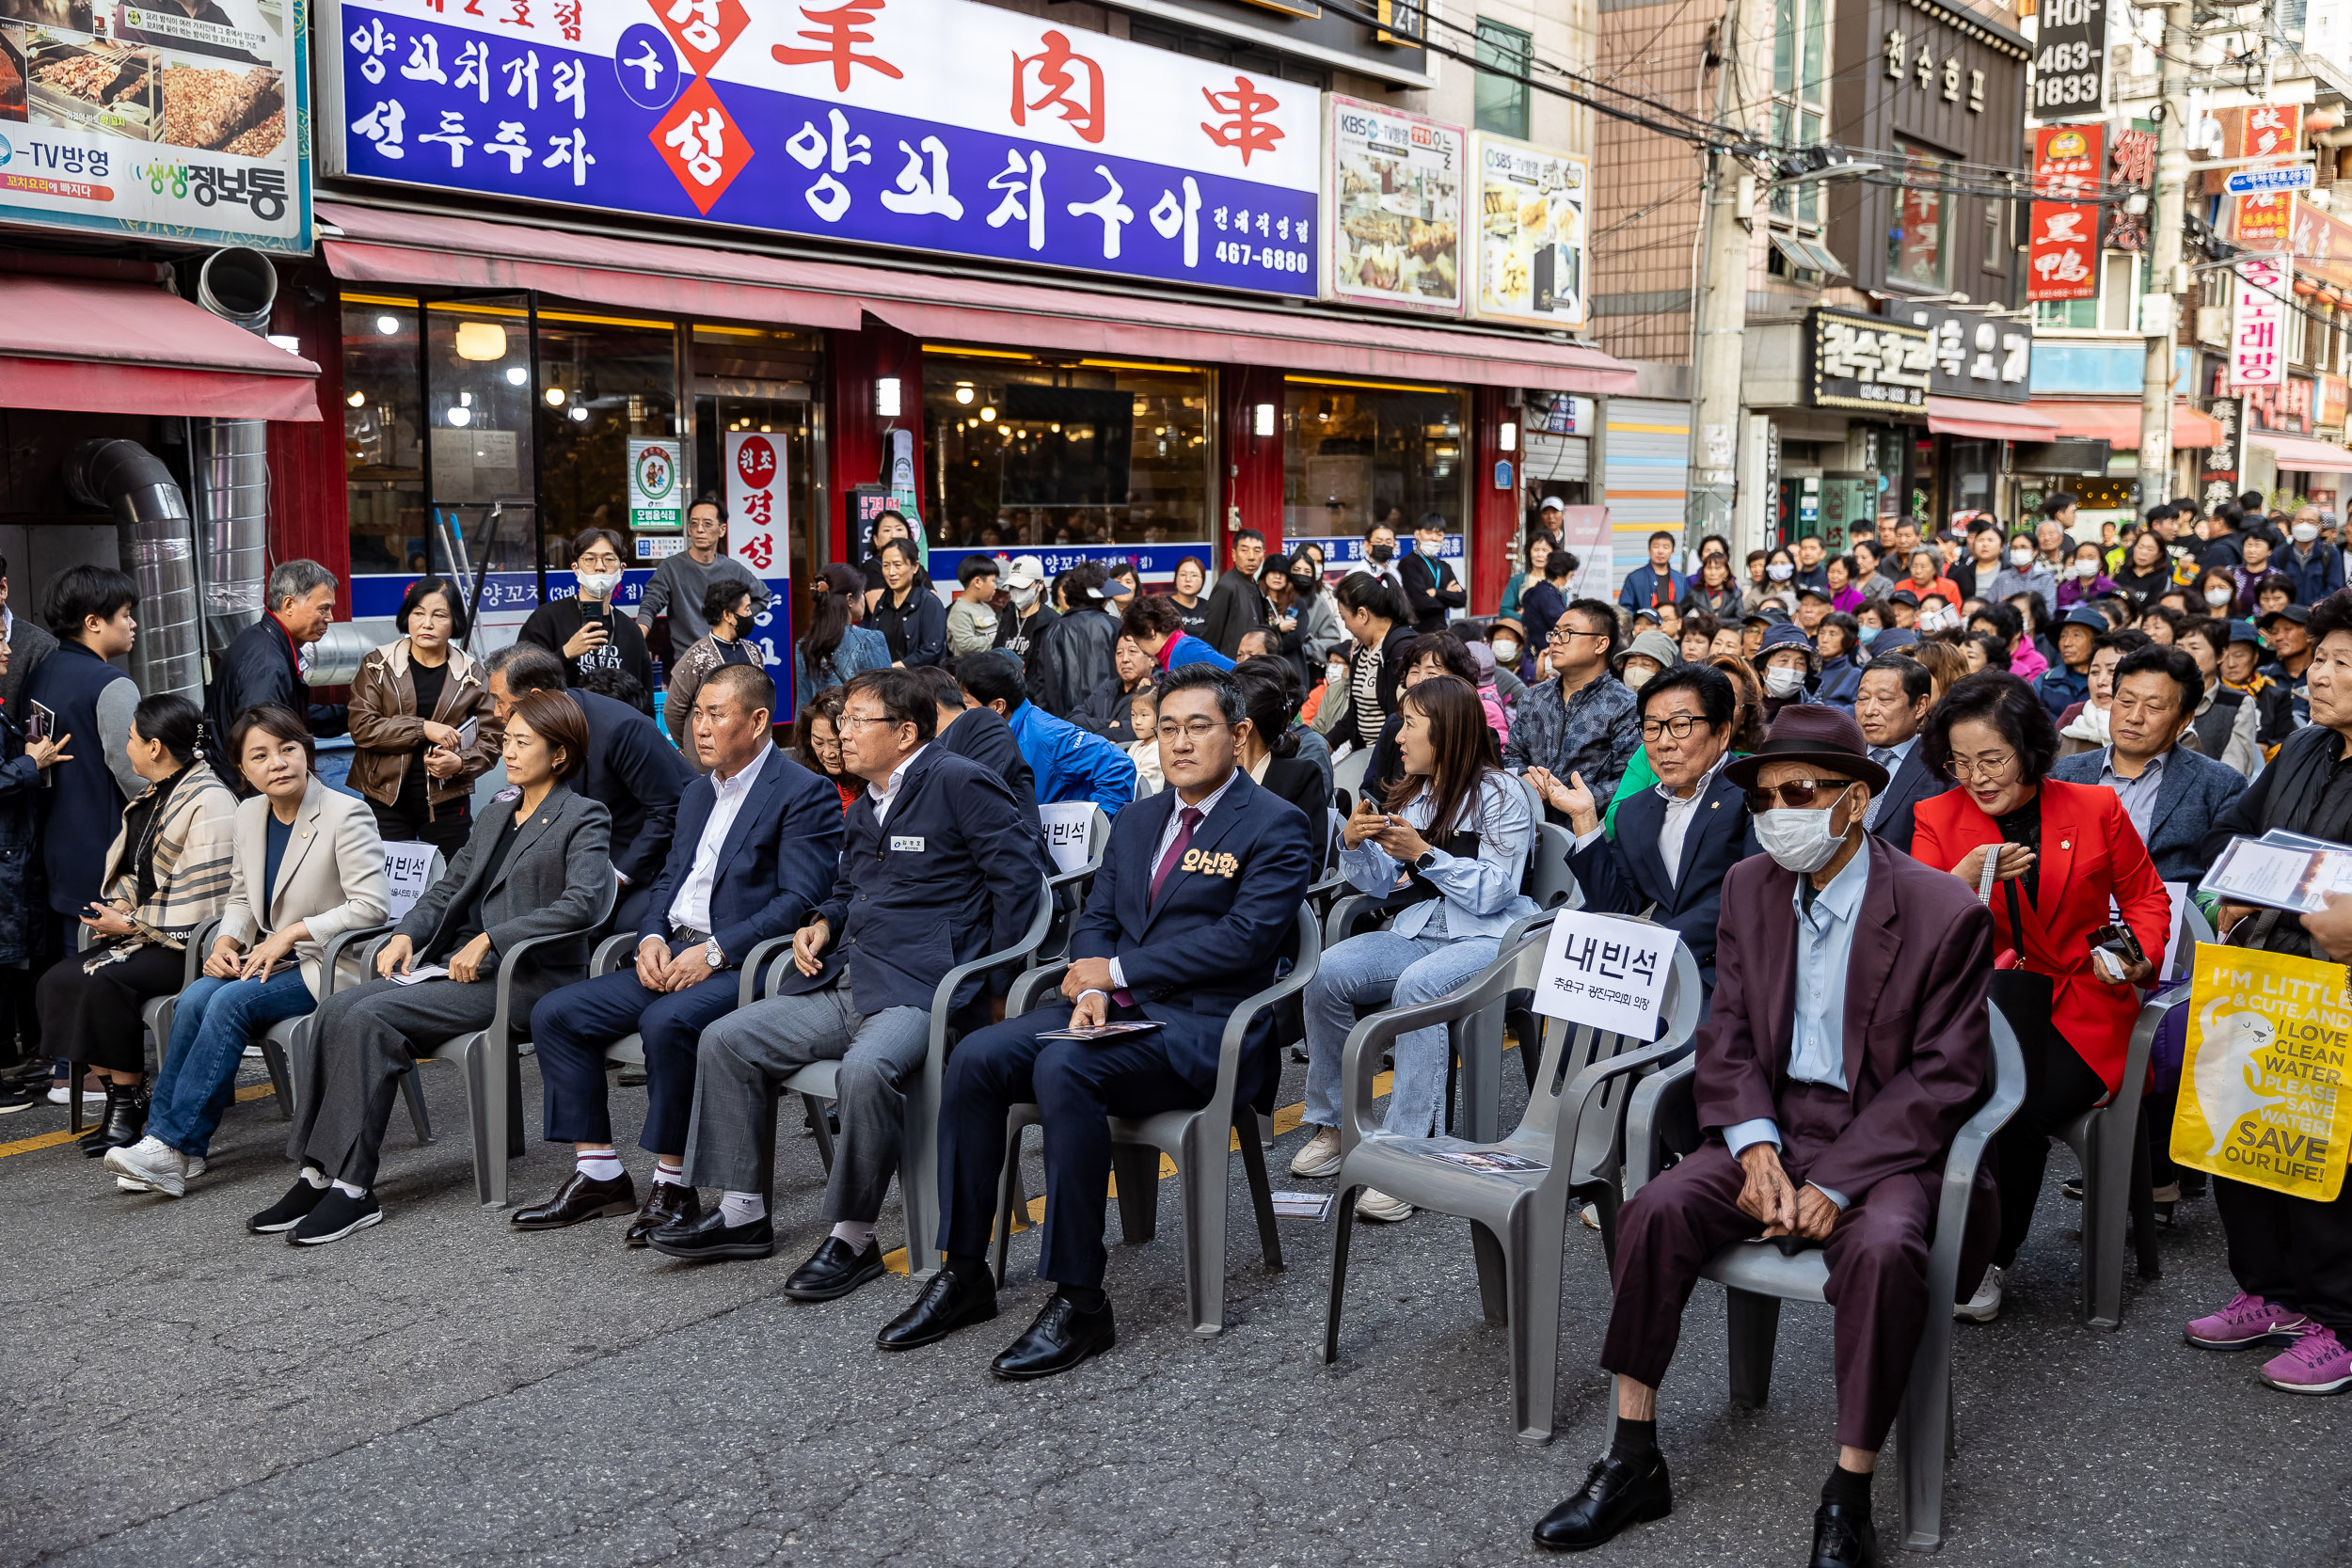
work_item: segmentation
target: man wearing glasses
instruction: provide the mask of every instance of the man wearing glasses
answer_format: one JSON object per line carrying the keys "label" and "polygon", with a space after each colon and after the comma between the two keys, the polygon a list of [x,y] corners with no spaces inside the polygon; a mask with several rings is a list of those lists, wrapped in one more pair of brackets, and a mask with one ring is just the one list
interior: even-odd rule
{"label": "man wearing glasses", "polygon": [[[1524,691],[1515,710],[1503,761],[1509,771],[1525,776],[1540,770],[1564,781],[1581,773],[1592,794],[1605,809],[1640,737],[1634,692],[1610,673],[1617,644],[1618,624],[1613,608],[1596,599],[1573,600],[1551,626],[1545,653],[1553,677]],[[1568,820],[1548,796],[1547,818],[1564,826]]]}
{"label": "man wearing glasses", "polygon": [[[1272,983],[1301,906],[1323,828],[1237,768],[1234,729],[1245,718],[1243,692],[1228,673],[1188,664],[1162,685],[1156,732],[1166,788],[1120,811],[1072,942],[1061,1004],[1009,1019],[963,1039],[947,1064],[939,1132],[944,1266],[914,1302],[881,1331],[877,1343],[889,1352],[923,1346],[997,1315],[993,1276],[984,1255],[992,1237],[1010,1105],[1037,1104],[1044,1128],[1046,1197],[1039,1274],[1057,1287],[1033,1323],[990,1367],[1000,1379],[1035,1379],[1066,1370],[1114,1344],[1113,1313],[1104,1290],[1105,1199],[1112,1164],[1106,1114],[1131,1118],[1207,1104],[1216,1087],[1225,1024],[1239,1002]],[[1241,1050],[1233,1103],[1253,1103],[1278,1069],[1269,1020],[1261,1019]],[[1108,1022],[1152,1026],[1096,1039],[1041,1039],[1041,1034]]]}
{"label": "man wearing glasses", "polygon": [[[1726,765],[1724,776],[1745,794],[1766,855],[1742,862],[1724,878],[1714,1004],[1695,1040],[1695,1099],[1702,1146],[1633,1196],[1618,1220],[1613,1309],[1599,1361],[1615,1375],[1617,1422],[1610,1448],[1581,1488],[1534,1528],[1538,1545],[1578,1551],[1671,1511],[1669,1479],[1656,1442],[1656,1393],[1677,1346],[1683,1309],[1707,1261],[1726,1246],[1759,1235],[1825,1248],[1835,1323],[1838,1458],[1815,1515],[1811,1563],[1844,1568],[1879,1561],[1869,1506],[1870,1473],[1900,1403],[1928,1311],[1951,1309],[1927,1298],[1928,1242],[1948,1144],[1983,1096],[1993,1069],[1984,997],[1994,958],[1992,920],[1968,886],[1871,838],[1863,827],[1871,799],[1888,784],[1851,715],[1813,704],[1786,708],[1760,752]],[[1959,1282],[1968,1291],[1990,1251],[1996,1216],[1988,1165],[1980,1172]]]}
{"label": "man wearing glasses", "polygon": [[1613,839],[1602,830],[1609,798],[1581,770],[1563,778],[1546,768],[1530,768],[1526,776],[1577,837],[1568,862],[1585,894],[1586,907],[1601,912],[1635,913],[1654,906],[1653,919],[1675,928],[1692,951],[1707,988],[1713,987],[1718,911],[1724,874],[1757,848],[1741,791],[1721,773],[1736,717],[1737,691],[1724,673],[1708,665],[1680,665],[1652,678],[1642,689],[1639,733],[1660,782],[1619,806]]}
{"label": "man wearing glasses", "polygon": [[[874,1228],[904,1140],[904,1083],[924,1069],[936,989],[950,967],[1016,945],[1035,915],[1048,869],[1034,814],[993,771],[933,744],[938,708],[929,671],[893,669],[865,673],[848,683],[838,724],[845,770],[866,782],[843,821],[839,879],[793,936],[793,966],[771,997],[720,1019],[701,1034],[687,1180],[724,1191],[720,1206],[699,1220],[655,1231],[652,1247],[681,1259],[767,1258],[774,1245],[768,1207],[772,1170],[778,1084],[814,1061],[839,1060],[839,1120],[822,1215],[831,1231],[785,1284],[785,1294],[803,1301],[833,1300],[881,1275],[884,1264]],[[975,976],[955,994],[953,1007],[988,1017],[982,980]]]}

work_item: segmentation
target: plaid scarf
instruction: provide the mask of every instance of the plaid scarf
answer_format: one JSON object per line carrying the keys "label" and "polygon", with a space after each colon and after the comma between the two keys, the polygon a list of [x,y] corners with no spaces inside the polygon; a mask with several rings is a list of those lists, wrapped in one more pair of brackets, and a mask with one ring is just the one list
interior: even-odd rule
{"label": "plaid scarf", "polygon": [[154,893],[145,903],[137,902],[139,846],[130,843],[127,823],[110,847],[102,895],[134,925],[134,935],[111,943],[85,964],[89,971],[122,958],[150,943],[181,950],[193,927],[221,913],[230,894],[233,861],[235,798],[205,763],[199,761],[184,771],[157,809],[151,827]]}

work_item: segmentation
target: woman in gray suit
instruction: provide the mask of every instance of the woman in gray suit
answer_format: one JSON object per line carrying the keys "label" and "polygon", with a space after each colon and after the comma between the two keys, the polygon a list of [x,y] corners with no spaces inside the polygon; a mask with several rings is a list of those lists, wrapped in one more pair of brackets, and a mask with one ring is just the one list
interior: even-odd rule
{"label": "woman in gray suit", "polygon": [[566,787],[584,765],[589,737],[583,714],[568,693],[536,692],[524,696],[506,723],[503,754],[509,787],[498,794],[446,875],[424,893],[376,957],[379,978],[332,996],[322,1006],[303,1048],[302,1091],[288,1150],[303,1166],[288,1195],[247,1223],[255,1234],[285,1233],[296,1246],[330,1243],[382,1218],[373,1190],[384,1132],[404,1073],[415,1053],[490,1024],[496,1012],[496,974],[503,954],[527,939],[577,932],[579,939],[535,954],[531,973],[516,978],[515,1017],[525,1017],[542,994],[585,977],[588,935],[612,884],[608,809]]}

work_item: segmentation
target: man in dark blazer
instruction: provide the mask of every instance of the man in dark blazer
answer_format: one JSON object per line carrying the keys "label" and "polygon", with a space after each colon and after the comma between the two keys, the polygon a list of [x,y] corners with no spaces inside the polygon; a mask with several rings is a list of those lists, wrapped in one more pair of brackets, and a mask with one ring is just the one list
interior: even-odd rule
{"label": "man in dark blazer", "polygon": [[[1229,569],[1220,577],[1210,596],[1202,638],[1229,659],[1237,657],[1239,641],[1247,631],[1268,625],[1271,610],[1256,578],[1266,555],[1265,536],[1255,528],[1243,528],[1231,536]],[[1078,692],[1081,698],[1092,689],[1089,686]]]}
{"label": "man in dark blazer", "polygon": [[23,719],[17,698],[25,676],[58,647],[58,640],[30,617],[18,614],[10,605],[8,569],[6,556],[0,556],[0,638],[5,638],[9,653],[6,670],[0,672],[0,705],[11,718]]}
{"label": "man in dark blazer", "polygon": [[1462,610],[1467,602],[1467,592],[1439,554],[1446,537],[1445,519],[1435,514],[1425,515],[1415,527],[1415,550],[1399,566],[1400,580],[1418,632],[1427,634],[1446,630],[1449,611]]}
{"label": "man in dark blazer", "polygon": [[[877,1338],[882,1350],[908,1350],[997,1315],[993,1280],[987,1262],[1009,1105],[1037,1103],[1046,1137],[1046,1204],[1040,1274],[1057,1288],[1029,1329],[991,1365],[999,1378],[1032,1379],[1069,1370],[1114,1342],[1113,1312],[1101,1286],[1107,1259],[1103,1239],[1112,1152],[1105,1114],[1136,1117],[1207,1104],[1216,1087],[1224,1027],[1236,1005],[1271,983],[1310,879],[1315,847],[1305,816],[1236,767],[1233,729],[1246,717],[1241,693],[1230,673],[1195,664],[1177,671],[1163,687],[1158,721],[1165,789],[1120,811],[1073,941],[1062,1006],[1047,1006],[973,1034],[947,1063],[939,1146],[944,1269]],[[1278,1069],[1270,1023],[1263,1019],[1242,1047],[1234,1102],[1252,1101]],[[1157,1024],[1155,1028],[1093,1040],[1042,1040],[1041,1033],[1108,1022]]]}
{"label": "man in dark blazer", "polygon": [[[1879,1560],[1869,1513],[1869,1474],[1900,1404],[1927,1314],[1952,1307],[1927,1299],[1929,1239],[1950,1141],[1989,1090],[1994,1068],[1984,1000],[1994,958],[1992,920],[1965,883],[1895,851],[1862,828],[1870,796],[1888,783],[1851,716],[1818,704],[1787,707],[1761,750],[1724,768],[1730,783],[1757,796],[1757,832],[1769,852],[1735,866],[1724,879],[1714,1006],[1697,1036],[1694,1089],[1701,1147],[1635,1195],[1618,1220],[1613,1309],[1599,1361],[1616,1376],[1617,1429],[1584,1486],[1535,1527],[1537,1544],[1565,1551],[1596,1546],[1637,1520],[1661,1518],[1671,1510],[1668,1477],[1656,1445],[1656,1391],[1677,1347],[1684,1307],[1705,1264],[1726,1245],[1759,1235],[1824,1245],[1834,1308],[1839,1457],[1816,1514],[1812,1564],[1853,1568]],[[1987,1261],[1998,1225],[1989,1165],[1979,1175],[1960,1275],[1963,1297]]]}
{"label": "man in dark blazer", "polygon": [[[634,966],[569,986],[541,1001],[530,1015],[546,1092],[545,1137],[576,1146],[576,1171],[548,1201],[512,1215],[516,1228],[539,1230],[638,1210],[624,1243],[638,1247],[665,1224],[700,1215],[699,1198],[683,1173],[700,1034],[737,1005],[740,967],[757,942],[795,932],[832,890],[841,846],[840,798],[829,781],[790,760],[771,743],[774,684],[758,665],[730,665],[714,672],[696,694],[691,727],[699,756],[709,771],[692,780],[680,800],[675,836],[639,929]],[[657,1158],[650,1187],[640,1209],[633,1182],[613,1146],[604,1063],[605,1048],[630,1032],[642,1037],[649,1099],[639,1145]]]}
{"label": "man in dark blazer", "polygon": [[1886,788],[1872,797],[1865,825],[1868,832],[1908,854],[1911,850],[1915,805],[1950,788],[1950,781],[1929,768],[1919,732],[1932,705],[1933,679],[1924,665],[1898,655],[1883,655],[1871,660],[1861,673],[1852,711],[1867,746],[1869,758],[1890,775]]}
{"label": "man in dark blazer", "polygon": [[1652,917],[1677,930],[1692,953],[1708,989],[1713,986],[1718,910],[1724,873],[1757,848],[1743,793],[1722,774],[1736,718],[1737,693],[1727,675],[1708,665],[1682,665],[1654,677],[1640,690],[1641,735],[1660,784],[1624,800],[1617,809],[1613,839],[1602,829],[1604,805],[1576,773],[1565,784],[1543,768],[1531,768],[1526,776],[1552,806],[1566,816],[1576,842],[1568,862],[1583,891],[1587,907],[1602,912],[1636,914],[1655,905]]}
{"label": "man in dark blazer", "polygon": [[236,718],[253,705],[278,705],[300,716],[316,737],[337,736],[348,733],[348,705],[312,704],[301,664],[301,649],[321,641],[331,625],[339,578],[315,561],[298,559],[278,562],[266,578],[263,615],[216,657],[206,716],[218,754],[225,756]]}
{"label": "man in dark blazer", "polygon": [[[590,739],[585,768],[574,784],[579,793],[604,803],[612,816],[612,856],[622,889],[611,929],[623,932],[640,929],[651,907],[656,884],[671,850],[673,828],[680,796],[695,772],[650,719],[630,705],[588,690],[571,689],[587,723]],[[535,644],[517,642],[489,657],[487,684],[497,717],[502,721],[523,695],[532,690],[567,690],[565,668],[561,657]]]}
{"label": "man in dark blazer", "polygon": [[[997,774],[952,752],[937,739],[935,670],[879,670],[855,676],[843,689],[843,768],[867,784],[847,813],[840,876],[829,896],[794,936],[794,967],[770,998],[715,1022],[701,1037],[688,1180],[724,1190],[721,1204],[698,1221],[655,1231],[654,1248],[683,1259],[766,1258],[774,1247],[768,1200],[772,1171],[778,1085],[818,1060],[838,1060],[838,1122],[822,1217],[832,1230],[784,1287],[794,1300],[832,1300],[882,1275],[884,1264],[874,1228],[907,1137],[931,1138],[930,1125],[907,1128],[904,1085],[925,1069],[938,984],[953,966],[1017,946],[1037,912],[1049,869],[1033,805],[1018,800]],[[986,989],[976,975],[950,1001],[966,1024],[987,1022]]]}
{"label": "man in dark blazer", "polygon": [[2106,785],[2117,792],[2164,880],[2196,883],[2209,863],[2201,847],[2217,821],[2250,786],[2235,768],[2178,745],[2203,694],[2203,676],[2192,655],[2176,647],[2152,645],[2128,654],[2117,666],[2110,714],[2110,746],[2061,758],[2050,768],[2050,776],[2067,783]]}
{"label": "man in dark blazer", "polygon": [[944,666],[919,667],[935,703],[935,726],[931,737],[948,752],[978,764],[1005,783],[1031,818],[1038,816],[1034,774],[1009,725],[994,709],[968,703],[967,694],[951,669]]}

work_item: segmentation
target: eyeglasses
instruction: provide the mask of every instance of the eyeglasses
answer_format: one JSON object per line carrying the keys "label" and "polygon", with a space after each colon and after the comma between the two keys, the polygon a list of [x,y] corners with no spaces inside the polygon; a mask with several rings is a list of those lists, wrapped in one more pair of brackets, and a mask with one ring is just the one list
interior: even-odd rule
{"label": "eyeglasses", "polygon": [[1845,779],[1825,780],[1791,780],[1773,786],[1757,786],[1745,791],[1750,813],[1761,813],[1780,806],[1796,809],[1804,809],[1832,804],[1837,796],[1852,786],[1855,781]]}
{"label": "eyeglasses", "polygon": [[1548,641],[1559,641],[1575,637],[1591,637],[1606,640],[1613,634],[1606,632],[1586,631],[1556,623],[1548,634]]}
{"label": "eyeglasses", "polygon": [[1196,720],[1185,722],[1164,721],[1157,724],[1154,732],[1158,740],[1164,743],[1171,742],[1183,736],[1197,741],[1201,740],[1216,730],[1232,727],[1219,721]]}
{"label": "eyeglasses", "polygon": [[2018,760],[2018,753],[2010,752],[1996,758],[1973,759],[1955,757],[1947,763],[1945,772],[1954,780],[1964,783],[1975,777],[1989,783],[2001,780]]}
{"label": "eyeglasses", "polygon": [[844,713],[835,721],[836,732],[841,732],[870,725],[887,725],[894,722],[885,716],[873,716],[852,715]]}
{"label": "eyeglasses", "polygon": [[1705,725],[1706,721],[1702,715],[1679,714],[1664,720],[1643,720],[1641,725],[1641,732],[1645,741],[1653,741],[1663,736],[1670,736],[1677,739],[1686,738],[1696,729]]}

